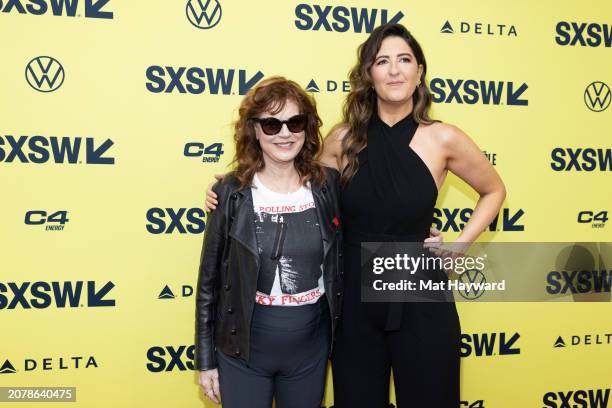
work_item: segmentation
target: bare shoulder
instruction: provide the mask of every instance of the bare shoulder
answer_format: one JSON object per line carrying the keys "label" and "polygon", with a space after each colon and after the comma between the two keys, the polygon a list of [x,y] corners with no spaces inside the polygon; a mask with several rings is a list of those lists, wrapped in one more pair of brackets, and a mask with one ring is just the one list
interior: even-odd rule
{"label": "bare shoulder", "polygon": [[431,141],[441,148],[451,148],[467,141],[469,138],[461,129],[454,125],[442,122],[435,122],[429,125],[425,125],[424,128],[429,135]]}
{"label": "bare shoulder", "polygon": [[329,131],[324,140],[324,149],[335,156],[339,156],[342,148],[342,141],[348,132],[349,130],[349,125],[346,123],[340,123],[336,125]]}

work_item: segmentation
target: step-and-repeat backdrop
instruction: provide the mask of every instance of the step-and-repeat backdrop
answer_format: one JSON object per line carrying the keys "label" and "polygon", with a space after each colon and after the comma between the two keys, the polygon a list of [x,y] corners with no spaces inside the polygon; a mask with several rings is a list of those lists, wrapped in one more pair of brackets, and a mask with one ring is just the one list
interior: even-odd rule
{"label": "step-and-repeat backdrop", "polygon": [[[475,140],[505,182],[509,193],[500,213],[482,237],[482,241],[612,241],[608,212],[612,210],[611,169],[612,4],[605,0],[587,2],[450,0],[412,1],[286,1],[0,0],[0,387],[76,387],[76,401],[66,407],[214,406],[199,391],[193,365],[194,288],[206,216],[202,208],[206,186],[214,173],[224,172],[233,155],[231,128],[242,96],[265,76],[282,75],[298,82],[316,97],[326,132],[340,120],[341,106],[350,88],[346,74],[356,60],[356,49],[381,22],[404,23],[422,44],[429,64],[429,84],[434,95],[433,116],[460,127]],[[610,303],[461,303],[462,343],[462,407],[601,407],[612,404],[612,328]],[[450,176],[438,199],[435,223],[449,241],[456,237],[470,215],[478,195],[458,179]],[[329,380],[324,405],[333,405],[333,390]]]}

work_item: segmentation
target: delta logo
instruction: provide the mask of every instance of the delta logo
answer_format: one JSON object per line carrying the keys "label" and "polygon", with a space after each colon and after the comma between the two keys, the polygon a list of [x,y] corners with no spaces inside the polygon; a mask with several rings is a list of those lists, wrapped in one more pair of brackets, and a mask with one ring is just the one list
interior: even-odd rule
{"label": "delta logo", "polygon": [[[67,370],[97,368],[100,367],[94,356],[60,356],[60,357],[28,358],[23,359],[23,372],[42,371]],[[16,374],[18,371],[10,360],[6,359],[0,368],[0,374]]]}
{"label": "delta logo", "polygon": [[180,292],[176,292],[177,294],[171,289],[169,285],[165,285],[163,289],[162,289],[156,299],[163,300],[168,300],[175,299],[179,296],[184,298],[193,296],[194,291],[193,286],[189,285],[182,285],[180,288]]}

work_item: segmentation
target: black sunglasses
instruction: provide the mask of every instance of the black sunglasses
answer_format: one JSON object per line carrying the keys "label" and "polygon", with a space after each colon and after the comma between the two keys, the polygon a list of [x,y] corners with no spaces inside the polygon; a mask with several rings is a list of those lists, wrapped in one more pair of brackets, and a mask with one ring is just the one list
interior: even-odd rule
{"label": "black sunglasses", "polygon": [[262,129],[265,134],[269,135],[273,135],[277,134],[281,131],[283,124],[286,124],[289,131],[293,133],[297,133],[301,132],[305,129],[307,122],[308,117],[304,114],[299,114],[301,115],[296,115],[284,121],[272,117],[260,118],[254,117],[252,119],[260,124]]}

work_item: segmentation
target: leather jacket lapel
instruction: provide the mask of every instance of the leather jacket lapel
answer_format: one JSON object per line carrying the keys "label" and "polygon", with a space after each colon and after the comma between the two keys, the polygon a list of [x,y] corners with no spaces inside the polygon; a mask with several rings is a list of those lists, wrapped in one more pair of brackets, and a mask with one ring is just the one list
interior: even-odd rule
{"label": "leather jacket lapel", "polygon": [[252,253],[256,260],[256,263],[259,264],[259,255],[257,247],[257,239],[255,233],[255,219],[251,189],[247,187],[236,192],[238,202],[237,204],[229,234],[235,241],[239,242]]}
{"label": "leather jacket lapel", "polygon": [[[335,232],[332,227],[332,220],[334,215],[329,213],[328,208],[330,207],[326,202],[329,197],[325,197],[325,193],[322,193],[321,189],[311,184],[311,189],[315,203],[315,207],[319,222],[323,241],[324,253],[324,259],[325,259],[336,238]],[[323,184],[323,188],[326,188],[326,184]]]}

